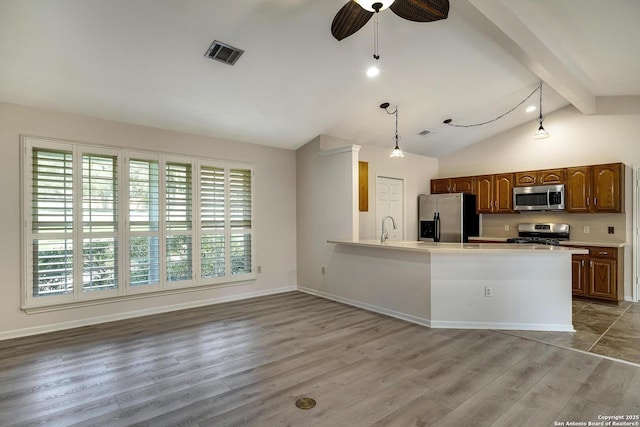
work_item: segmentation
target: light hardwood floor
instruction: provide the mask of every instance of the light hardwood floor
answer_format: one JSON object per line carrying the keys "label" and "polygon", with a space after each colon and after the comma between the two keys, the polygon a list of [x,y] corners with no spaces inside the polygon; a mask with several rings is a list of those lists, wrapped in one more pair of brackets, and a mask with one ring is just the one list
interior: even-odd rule
{"label": "light hardwood floor", "polygon": [[[253,425],[258,426],[554,426],[554,422],[597,421],[600,415],[640,415],[640,367],[493,331],[430,329],[301,293],[289,293],[0,342],[0,426],[25,425],[66,426],[74,425],[223,426]],[[309,411],[296,408],[295,401],[303,395],[314,398],[318,405]]]}

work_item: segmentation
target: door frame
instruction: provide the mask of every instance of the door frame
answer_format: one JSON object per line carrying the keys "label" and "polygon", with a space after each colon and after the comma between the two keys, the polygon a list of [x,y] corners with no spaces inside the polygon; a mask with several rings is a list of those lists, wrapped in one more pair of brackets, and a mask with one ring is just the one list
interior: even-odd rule
{"label": "door frame", "polygon": [[406,240],[406,230],[407,226],[406,219],[406,181],[404,177],[391,176],[386,174],[375,174],[375,202],[374,229],[374,236],[377,236],[377,233],[379,224],[377,224],[378,210],[379,209],[377,201],[378,187],[378,179],[381,178],[393,179],[397,180],[402,181],[402,195],[403,199],[402,204],[402,221],[403,225],[401,239],[402,241]]}
{"label": "door frame", "polygon": [[640,277],[639,279],[640,271],[640,218],[640,165],[636,164],[632,165],[633,173],[633,188],[632,201],[633,229],[632,248],[631,252],[633,260],[632,294],[631,297],[633,302],[638,302],[640,295]]}

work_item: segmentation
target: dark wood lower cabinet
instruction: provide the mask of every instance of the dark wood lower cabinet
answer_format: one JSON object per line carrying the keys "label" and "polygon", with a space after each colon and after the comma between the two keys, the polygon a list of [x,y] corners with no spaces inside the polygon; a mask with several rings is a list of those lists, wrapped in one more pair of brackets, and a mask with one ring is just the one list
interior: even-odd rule
{"label": "dark wood lower cabinet", "polygon": [[587,247],[589,250],[589,255],[572,255],[572,285],[573,295],[577,296],[581,296],[615,302],[619,302],[623,300],[623,285],[618,281],[622,277],[623,267],[623,257],[621,248],[613,247]]}
{"label": "dark wood lower cabinet", "polygon": [[588,272],[587,267],[589,263],[589,255],[572,255],[572,287],[573,295],[577,295],[584,296],[588,285]]}

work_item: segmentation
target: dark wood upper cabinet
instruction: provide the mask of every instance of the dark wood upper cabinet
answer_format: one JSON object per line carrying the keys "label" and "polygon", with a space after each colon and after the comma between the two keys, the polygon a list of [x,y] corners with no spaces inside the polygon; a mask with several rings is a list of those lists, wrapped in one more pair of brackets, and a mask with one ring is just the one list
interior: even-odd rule
{"label": "dark wood upper cabinet", "polygon": [[469,176],[465,177],[431,179],[431,194],[454,193],[466,193],[475,194],[476,188],[476,176]]}
{"label": "dark wood upper cabinet", "polygon": [[485,175],[476,177],[476,193],[477,213],[493,213],[493,195],[494,179],[494,175]]}
{"label": "dark wood upper cabinet", "polygon": [[567,181],[565,187],[565,203],[567,212],[590,212],[591,194],[591,173],[589,165],[582,167],[573,167],[567,168]]}
{"label": "dark wood upper cabinet", "polygon": [[476,177],[472,176],[468,176],[466,177],[461,177],[451,178],[452,188],[452,192],[457,193],[466,193],[475,194],[476,190]]}
{"label": "dark wood upper cabinet", "polygon": [[512,202],[513,174],[505,174],[485,175],[476,177],[476,191],[477,213],[512,213]]}
{"label": "dark wood upper cabinet", "polygon": [[431,190],[431,194],[436,194],[449,193],[451,186],[451,178],[442,178],[440,179],[432,179],[430,183]]}
{"label": "dark wood upper cabinet", "polygon": [[513,213],[513,174],[509,173],[510,174],[495,174],[494,191],[494,213]]}
{"label": "dark wood upper cabinet", "polygon": [[567,168],[566,200],[567,212],[573,212],[624,213],[624,164],[618,163],[579,167]]}
{"label": "dark wood upper cabinet", "polygon": [[622,203],[624,191],[624,165],[620,163],[612,164],[596,165],[592,166],[592,192],[593,202],[592,207],[594,212],[623,212],[624,208]]}
{"label": "dark wood upper cabinet", "polygon": [[565,168],[561,169],[554,169],[518,172],[514,173],[514,187],[544,185],[557,184],[561,184],[565,182]]}
{"label": "dark wood upper cabinet", "polygon": [[625,167],[623,163],[596,165],[487,175],[458,177],[431,180],[431,194],[461,192],[476,194],[477,198],[477,213],[513,213],[513,187],[561,184],[565,184],[565,198],[566,212],[575,213],[624,213],[624,183]]}

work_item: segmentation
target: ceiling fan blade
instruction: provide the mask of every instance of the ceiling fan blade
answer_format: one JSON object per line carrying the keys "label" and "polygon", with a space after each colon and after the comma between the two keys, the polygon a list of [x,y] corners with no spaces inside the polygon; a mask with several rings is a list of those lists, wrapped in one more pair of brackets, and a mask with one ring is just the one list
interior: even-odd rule
{"label": "ceiling fan blade", "polygon": [[331,28],[332,35],[339,41],[353,34],[363,27],[370,19],[373,13],[366,10],[353,0],[349,0],[338,12],[335,16],[332,23]]}
{"label": "ceiling fan blade", "polygon": [[389,8],[397,15],[408,20],[418,22],[428,22],[435,21],[447,18],[449,9],[449,0],[396,0]]}

